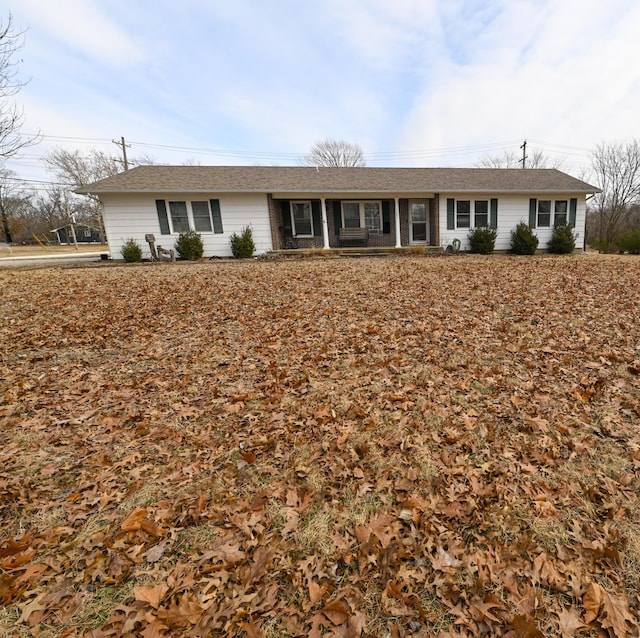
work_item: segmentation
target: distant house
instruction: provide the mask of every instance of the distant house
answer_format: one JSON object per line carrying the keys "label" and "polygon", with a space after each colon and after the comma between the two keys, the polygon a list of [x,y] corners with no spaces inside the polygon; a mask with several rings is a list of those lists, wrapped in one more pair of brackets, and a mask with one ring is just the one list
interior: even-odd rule
{"label": "distant house", "polygon": [[584,238],[587,196],[599,189],[555,169],[411,168],[210,167],[198,166],[141,166],[77,190],[99,196],[103,204],[106,235],[112,254],[119,254],[123,242],[132,237],[145,247],[145,234],[154,233],[157,243],[169,249],[181,232],[192,229],[202,234],[206,257],[231,255],[229,236],[250,224],[258,252],[294,248],[330,249],[350,245],[378,247],[427,246],[447,246],[459,239],[463,251],[468,245],[468,230],[489,225],[497,230],[496,250],[509,250],[511,230],[522,220],[534,228],[544,250],[555,225],[572,224],[581,246]]}
{"label": "distant house", "polygon": [[[97,228],[83,224],[74,224],[76,239],[77,243],[101,243],[100,230]],[[67,244],[73,244],[74,242],[71,225],[67,225],[52,230],[51,232],[55,233],[58,243],[62,245]]]}

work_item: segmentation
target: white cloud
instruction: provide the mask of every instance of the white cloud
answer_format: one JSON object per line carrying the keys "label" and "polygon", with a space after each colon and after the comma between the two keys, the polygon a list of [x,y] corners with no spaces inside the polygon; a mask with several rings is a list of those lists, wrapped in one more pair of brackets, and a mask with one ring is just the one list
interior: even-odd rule
{"label": "white cloud", "polygon": [[[22,71],[33,79],[18,96],[25,109],[29,130],[40,129],[51,135],[103,138],[119,137],[158,144],[235,151],[257,151],[280,162],[306,151],[314,141],[327,137],[351,140],[389,163],[420,148],[432,152],[414,154],[419,164],[473,164],[486,148],[508,140],[512,151],[526,138],[585,148],[607,137],[632,138],[640,102],[640,79],[634,63],[640,4],[626,0],[325,0],[321,2],[238,0],[231,2],[148,0],[22,0],[13,13],[17,25],[32,25],[27,34]],[[168,149],[144,149],[162,161],[174,160]],[[228,156],[202,157],[203,161],[230,161]],[[438,155],[434,149],[463,149]]]}
{"label": "white cloud", "polygon": [[[427,148],[471,145],[498,139],[515,139],[531,137],[559,144],[590,145],[600,139],[613,135],[634,136],[630,119],[616,116],[640,108],[640,95],[634,61],[636,45],[634,32],[640,22],[640,5],[614,1],[606,4],[590,0],[558,2],[530,2],[521,0],[500,3],[501,11],[487,26],[475,49],[467,43],[468,59],[460,60],[460,50],[450,52],[449,59],[436,71],[434,84],[425,87],[414,109],[408,115],[402,144],[404,148]],[[462,19],[453,15],[451,21],[454,26]]]}
{"label": "white cloud", "polygon": [[144,59],[144,53],[136,44],[132,36],[126,32],[117,22],[108,17],[94,0],[21,0],[19,10],[20,15],[28,20],[30,25],[35,26],[42,32],[71,48],[77,53],[81,53],[103,63],[117,65],[138,63]]}

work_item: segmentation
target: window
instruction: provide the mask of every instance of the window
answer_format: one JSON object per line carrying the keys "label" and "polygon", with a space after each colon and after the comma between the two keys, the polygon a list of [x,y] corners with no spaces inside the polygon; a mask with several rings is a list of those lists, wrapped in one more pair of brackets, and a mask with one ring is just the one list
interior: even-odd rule
{"label": "window", "polygon": [[446,218],[447,230],[478,228],[488,227],[497,228],[498,224],[498,198],[493,198],[486,200],[457,200],[454,198],[447,198],[446,203]]}
{"label": "window", "polygon": [[194,223],[194,229],[198,232],[211,232],[212,230],[211,216],[209,210],[209,205],[207,201],[195,201],[191,203]]}
{"label": "window", "polygon": [[364,207],[365,227],[371,232],[380,232],[382,229],[381,208],[379,202],[365,202]]}
{"label": "window", "polygon": [[343,202],[343,226],[346,228],[351,228],[353,227],[358,228],[361,226],[360,221],[360,207],[359,203],[355,202]]}
{"label": "window", "polygon": [[563,226],[567,225],[567,218],[568,204],[567,200],[556,200],[554,208],[554,226]]}
{"label": "window", "polygon": [[189,224],[186,201],[177,201],[171,202],[170,200],[169,205],[171,221],[174,233],[181,233],[189,230]]}
{"label": "window", "polygon": [[488,200],[476,200],[474,204],[475,208],[475,218],[474,225],[476,228],[489,226],[489,204]]}
{"label": "window", "polygon": [[382,209],[381,201],[366,201],[364,202],[342,202],[342,206],[343,218],[342,222],[344,228],[367,228],[369,232],[376,233],[382,232],[383,228]]}
{"label": "window", "polygon": [[470,208],[471,208],[469,200],[458,200],[456,212],[457,212],[456,220],[456,224],[457,228],[470,228],[471,219]]}
{"label": "window", "polygon": [[211,233],[222,234],[223,230],[219,199],[206,200],[189,202],[185,201],[175,201],[155,200],[160,230],[161,235],[179,234],[191,229],[201,233]]}
{"label": "window", "polygon": [[313,230],[313,223],[311,202],[307,201],[302,202],[291,202],[292,231],[294,236],[303,237],[311,237],[314,235]]}
{"label": "window", "polygon": [[85,238],[90,238],[92,233],[91,234],[91,230],[89,228],[85,228],[83,232]]}
{"label": "window", "polygon": [[549,227],[551,223],[551,200],[538,200],[538,206],[537,227]]}

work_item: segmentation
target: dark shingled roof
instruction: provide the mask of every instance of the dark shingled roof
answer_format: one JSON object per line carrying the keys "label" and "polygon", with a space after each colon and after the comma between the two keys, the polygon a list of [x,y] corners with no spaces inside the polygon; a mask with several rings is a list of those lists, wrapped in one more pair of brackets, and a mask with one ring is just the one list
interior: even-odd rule
{"label": "dark shingled roof", "polygon": [[224,166],[151,166],[138,167],[78,189],[78,193],[106,194],[111,193],[219,193],[223,192],[244,193],[390,193],[464,192],[563,193],[589,193],[600,192],[597,188],[555,169],[435,168],[343,168]]}

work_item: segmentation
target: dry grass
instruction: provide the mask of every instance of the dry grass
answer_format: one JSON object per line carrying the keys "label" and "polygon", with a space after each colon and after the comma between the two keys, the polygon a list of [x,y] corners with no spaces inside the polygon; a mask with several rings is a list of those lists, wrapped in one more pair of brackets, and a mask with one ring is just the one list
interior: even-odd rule
{"label": "dry grass", "polygon": [[[365,615],[368,635],[430,635],[466,630],[468,635],[508,635],[515,614],[528,616],[545,635],[559,635],[558,612],[569,608],[585,618],[582,596],[588,582],[598,582],[635,617],[640,587],[640,431],[640,333],[636,259],[592,256],[521,258],[459,256],[425,259],[416,255],[386,259],[226,262],[111,268],[1,272],[0,374],[5,382],[1,397],[0,544],[0,595],[8,598],[0,613],[0,635],[55,637],[100,628],[115,635],[124,630],[118,607],[130,609],[140,635],[159,616],[174,636],[184,634],[183,611],[196,634],[244,636],[249,617],[267,638],[305,634],[319,617],[325,630],[344,635],[346,626],[328,601]],[[47,616],[32,630],[20,619],[25,605],[51,594]],[[135,599],[136,586],[171,583],[157,608]],[[71,580],[74,604],[53,599]],[[595,636],[603,630],[599,616],[582,633]],[[122,523],[137,510],[145,521]],[[164,547],[153,559],[147,552]]]}

